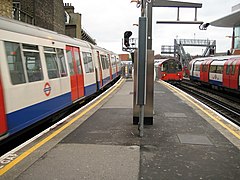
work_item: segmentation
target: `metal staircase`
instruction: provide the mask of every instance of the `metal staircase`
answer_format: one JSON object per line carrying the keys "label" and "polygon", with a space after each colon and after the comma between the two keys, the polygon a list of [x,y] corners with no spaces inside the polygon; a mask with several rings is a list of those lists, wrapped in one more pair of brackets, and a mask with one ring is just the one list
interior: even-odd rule
{"label": "metal staircase", "polygon": [[164,45],[161,48],[161,53],[164,54],[174,54],[174,57],[178,56],[180,61],[184,67],[185,66],[188,65],[188,64],[191,59],[191,58],[190,54],[186,53],[184,49],[184,46],[204,47],[206,47],[205,51],[203,52],[202,56],[205,57],[212,55],[214,55],[216,48],[216,40],[212,40],[194,39],[174,39],[174,46]]}

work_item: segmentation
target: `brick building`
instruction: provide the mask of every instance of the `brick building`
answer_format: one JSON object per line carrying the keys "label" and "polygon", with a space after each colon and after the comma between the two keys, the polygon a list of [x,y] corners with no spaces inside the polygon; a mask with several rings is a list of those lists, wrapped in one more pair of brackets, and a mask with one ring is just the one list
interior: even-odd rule
{"label": "brick building", "polygon": [[[81,20],[81,14],[74,12],[74,8],[70,3],[63,4],[63,0],[0,0],[0,16],[11,18],[27,23],[47,29],[57,32],[61,34],[65,34],[71,37],[82,39],[91,43],[96,44],[95,40],[84,30],[82,29]],[[68,21],[65,25],[65,19],[68,15]]]}
{"label": "brick building", "polygon": [[66,15],[70,17],[69,18],[66,24],[65,28],[65,32],[68,36],[77,38],[82,39],[89,42],[93,44],[96,44],[95,38],[94,40],[84,29],[82,29],[81,17],[82,17],[80,13],[74,12],[74,7],[70,4],[72,3],[65,3],[64,6],[64,8],[67,13]]}
{"label": "brick building", "polygon": [[12,0],[1,0],[0,7],[0,15],[5,17],[12,18]]}
{"label": "brick building", "polygon": [[33,24],[35,25],[43,28],[52,30],[62,34],[65,34],[65,26],[64,11],[63,0],[12,0],[15,7],[25,14],[29,15],[27,16],[33,18]]}
{"label": "brick building", "polygon": [[122,61],[130,61],[131,59],[130,60],[130,55],[128,54],[119,54],[119,59]]}
{"label": "brick building", "polygon": [[77,13],[74,12],[74,8],[71,4],[67,3],[65,5],[64,3],[64,8],[67,13],[68,13],[69,17],[70,17],[68,22],[66,23],[65,28],[65,34],[71,37],[74,37],[80,39],[82,38],[81,29],[81,14]]}

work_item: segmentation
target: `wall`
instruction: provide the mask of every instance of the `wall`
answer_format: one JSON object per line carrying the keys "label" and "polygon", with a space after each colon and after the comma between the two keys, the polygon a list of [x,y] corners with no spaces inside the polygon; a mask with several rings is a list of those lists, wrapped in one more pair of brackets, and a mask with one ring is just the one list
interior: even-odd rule
{"label": "wall", "polygon": [[2,16],[10,18],[12,17],[12,0],[1,0],[0,7],[0,16]]}

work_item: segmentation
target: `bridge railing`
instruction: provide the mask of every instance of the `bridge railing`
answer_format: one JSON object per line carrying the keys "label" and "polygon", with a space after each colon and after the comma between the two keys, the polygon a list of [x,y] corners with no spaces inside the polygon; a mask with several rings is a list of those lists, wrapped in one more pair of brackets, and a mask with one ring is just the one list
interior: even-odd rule
{"label": "bridge railing", "polygon": [[211,40],[195,39],[178,39],[176,40],[178,45],[179,44],[180,44],[184,46],[206,46],[213,45],[215,42],[215,40]]}

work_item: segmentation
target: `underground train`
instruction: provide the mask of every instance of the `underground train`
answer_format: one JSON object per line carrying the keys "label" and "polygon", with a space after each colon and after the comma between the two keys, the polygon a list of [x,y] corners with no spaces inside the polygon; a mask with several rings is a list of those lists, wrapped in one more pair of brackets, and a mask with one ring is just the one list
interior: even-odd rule
{"label": "underground train", "polygon": [[179,82],[181,82],[183,78],[183,71],[181,63],[177,60],[173,58],[168,58],[170,59],[160,59],[156,60],[154,66],[155,66],[156,78],[156,79],[174,83]]}
{"label": "underground train", "polygon": [[240,93],[240,56],[235,55],[233,56],[229,56],[209,57],[193,59],[189,64],[190,78],[191,81],[197,82],[201,84],[210,86],[215,89],[226,90],[237,93]]}
{"label": "underground train", "polygon": [[117,54],[79,39],[71,38],[52,31],[37,27],[7,18],[0,17],[0,110],[0,139],[3,139],[16,133],[73,104],[95,93],[115,79],[120,77],[121,71],[121,63]]}

